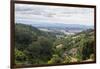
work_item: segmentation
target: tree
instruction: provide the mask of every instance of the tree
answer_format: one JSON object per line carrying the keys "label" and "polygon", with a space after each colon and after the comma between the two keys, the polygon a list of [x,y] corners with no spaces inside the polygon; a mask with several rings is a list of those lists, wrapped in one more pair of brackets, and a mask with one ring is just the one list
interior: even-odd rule
{"label": "tree", "polygon": [[63,60],[57,55],[56,54],[54,55],[53,56],[48,62],[48,64],[55,64],[62,63]]}
{"label": "tree", "polygon": [[50,58],[52,55],[53,50],[52,49],[52,41],[50,39],[43,36],[40,36],[38,39],[39,44],[40,42],[41,47],[40,54],[42,57],[41,58],[45,60],[46,59],[50,59]]}
{"label": "tree", "polygon": [[15,29],[15,46],[17,49],[22,51],[29,46],[30,43],[31,45],[32,41],[36,41],[37,40],[37,36],[36,32],[32,31],[32,29],[37,30],[38,32],[38,30],[30,26],[25,25],[21,24],[16,24]]}
{"label": "tree", "polygon": [[25,56],[24,52],[20,51],[16,49],[15,50],[15,60],[16,64],[23,64],[26,60],[26,54]]}
{"label": "tree", "polygon": [[95,53],[94,52],[94,48],[95,50],[94,45],[94,41],[90,40],[87,40],[87,41],[84,46],[82,50],[83,60],[89,59],[91,54]]}
{"label": "tree", "polygon": [[49,40],[46,38],[42,36],[38,38],[38,41],[34,42],[31,44],[30,45],[25,51],[25,52],[27,55],[29,60],[27,61],[30,61],[31,64],[37,63],[35,64],[39,63],[43,62],[42,63],[46,62],[51,58],[52,54],[52,46]]}

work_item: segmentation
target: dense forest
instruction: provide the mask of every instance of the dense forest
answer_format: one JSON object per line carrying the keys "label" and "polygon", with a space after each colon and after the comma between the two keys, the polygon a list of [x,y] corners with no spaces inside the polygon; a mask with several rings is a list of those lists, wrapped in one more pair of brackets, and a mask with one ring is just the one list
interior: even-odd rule
{"label": "dense forest", "polygon": [[77,62],[94,61],[95,57],[94,53],[95,47],[94,42],[95,44],[94,35],[94,30],[92,29],[88,29],[84,31],[78,33],[74,35],[64,35],[64,37],[57,38],[55,33],[48,32],[42,31],[37,28],[30,25],[22,24],[17,24],[16,22],[15,27],[15,64],[23,64],[27,65],[32,64],[56,64]]}

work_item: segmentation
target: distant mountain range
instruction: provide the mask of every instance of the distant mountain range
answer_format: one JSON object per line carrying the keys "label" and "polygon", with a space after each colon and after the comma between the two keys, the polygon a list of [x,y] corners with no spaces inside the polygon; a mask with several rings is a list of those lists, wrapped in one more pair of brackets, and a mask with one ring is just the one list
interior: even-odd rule
{"label": "distant mountain range", "polygon": [[91,26],[84,25],[76,24],[69,24],[57,23],[34,23],[31,25],[39,28],[50,28],[63,29],[87,29],[92,28],[93,29],[95,27]]}
{"label": "distant mountain range", "polygon": [[[36,28],[42,31],[47,32],[55,33],[60,34],[67,34],[65,35],[70,34],[68,35],[72,34],[75,34],[80,32],[85,31],[89,29],[94,29],[94,27],[92,26],[83,25],[77,24],[70,24],[56,23],[32,23],[34,24],[30,24],[34,27],[32,28]],[[20,23],[20,25],[21,25],[21,24]]]}

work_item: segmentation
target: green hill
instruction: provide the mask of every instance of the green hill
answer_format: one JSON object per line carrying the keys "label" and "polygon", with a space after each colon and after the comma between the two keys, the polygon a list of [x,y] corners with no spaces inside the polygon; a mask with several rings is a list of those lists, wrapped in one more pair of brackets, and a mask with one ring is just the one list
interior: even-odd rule
{"label": "green hill", "polygon": [[95,45],[94,34],[94,30],[90,29],[86,30],[74,35],[64,35],[64,37],[58,38],[56,38],[56,34],[55,34],[52,32],[47,32],[41,31],[37,28],[30,25],[20,24],[21,23],[16,23],[15,26],[15,64],[26,64],[24,65],[31,64],[49,64],[64,63],[79,62],[83,62],[88,60],[89,62],[89,60],[93,61],[94,59],[95,47],[94,43]]}

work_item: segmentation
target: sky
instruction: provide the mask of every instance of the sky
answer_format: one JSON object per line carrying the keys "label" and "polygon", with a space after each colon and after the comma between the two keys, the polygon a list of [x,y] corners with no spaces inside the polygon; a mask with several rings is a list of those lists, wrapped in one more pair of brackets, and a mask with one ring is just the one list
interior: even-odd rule
{"label": "sky", "polygon": [[42,5],[34,5],[30,4],[32,5],[28,4],[15,4],[15,23],[22,23],[26,24],[41,23],[39,22],[44,23],[56,23],[71,24],[77,24],[84,25],[93,26],[94,24],[94,9],[92,8],[85,8],[73,7],[69,7],[65,6],[67,7],[58,6],[54,6],[44,5],[46,6]]}

